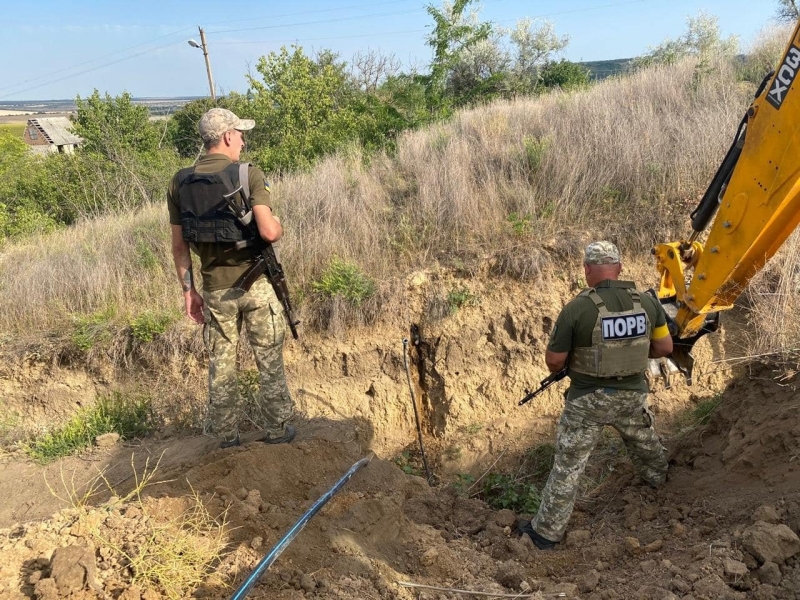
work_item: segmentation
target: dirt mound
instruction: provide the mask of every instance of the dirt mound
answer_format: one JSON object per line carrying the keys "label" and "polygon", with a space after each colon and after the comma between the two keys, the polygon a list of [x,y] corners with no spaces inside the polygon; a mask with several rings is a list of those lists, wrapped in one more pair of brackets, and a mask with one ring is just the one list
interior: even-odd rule
{"label": "dirt mound", "polygon": [[[306,526],[250,596],[277,598],[466,598],[452,589],[590,598],[795,598],[800,587],[800,476],[796,464],[800,458],[797,379],[777,382],[766,369],[731,374],[724,361],[743,347],[735,314],[725,316],[725,330],[698,343],[695,385],[691,389],[678,381],[670,390],[654,381],[652,403],[664,433],[671,416],[689,407],[716,403],[710,418],[667,435],[673,463],[667,485],[657,491],[635,484],[625,455],[594,457],[587,470],[591,491],[579,500],[564,544],[545,554],[513,534],[517,514],[491,509],[476,497],[478,489],[457,492],[453,486],[429,487],[423,479],[404,473],[390,458],[413,443],[415,432],[401,342],[417,324],[421,337],[412,343],[412,377],[432,466],[444,482],[508,467],[539,441],[549,440],[563,401],[563,385],[553,387],[521,410],[515,402],[545,375],[542,355],[553,317],[578,284],[555,278],[545,291],[498,279],[464,279],[444,271],[411,276],[399,311],[374,329],[333,337],[307,337],[287,348],[288,376],[303,416],[295,443],[269,447],[247,435],[244,447],[220,450],[213,439],[162,432],[159,437],[62,460],[44,468],[15,455],[5,456],[0,475],[0,570],[0,598],[117,598],[128,600],[187,597],[226,598],[286,531],[354,462],[374,450],[378,455]],[[9,361],[0,377],[4,401],[25,419],[39,423],[90,399],[94,391],[110,384],[66,368],[29,361],[19,366]],[[85,490],[100,468],[111,488],[89,497]],[[143,473],[160,459],[156,475],[140,490]],[[401,581],[447,589],[403,588]]]}
{"label": "dirt mound", "polygon": [[[778,383],[767,377],[734,381],[723,394],[707,426],[699,426],[673,442],[673,465],[668,483],[659,491],[634,483],[626,461],[619,463],[617,474],[580,501],[564,543],[555,552],[542,552],[514,535],[515,513],[492,510],[481,501],[447,487],[431,489],[421,478],[404,474],[394,463],[377,458],[360,471],[307,526],[253,591],[251,597],[292,598],[458,598],[457,592],[404,588],[400,582],[500,594],[541,593],[536,597],[633,598],[797,598],[800,587],[800,475],[794,463],[800,451],[797,381]],[[181,517],[198,501],[219,522],[226,519],[221,560],[212,564],[214,574],[195,591],[195,597],[225,598],[313,502],[367,451],[347,424],[307,422],[300,440],[292,444],[274,447],[255,441],[234,449],[210,451],[160,472],[138,500],[62,510],[49,520],[5,529],[0,538],[0,597],[59,598],[74,590],[73,598],[113,597],[152,600],[164,594],[163,585],[141,582],[132,587],[126,565],[135,562],[150,523],[189,526]],[[86,547],[94,563],[70,578],[56,559],[64,547]],[[213,543],[217,529],[192,529],[192,545],[199,548]]]}

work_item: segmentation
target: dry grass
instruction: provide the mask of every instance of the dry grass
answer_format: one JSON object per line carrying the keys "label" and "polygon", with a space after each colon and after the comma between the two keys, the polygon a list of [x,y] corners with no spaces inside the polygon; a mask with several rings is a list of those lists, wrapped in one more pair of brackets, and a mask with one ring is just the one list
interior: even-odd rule
{"label": "dry grass", "polygon": [[754,355],[767,355],[794,363],[795,367],[800,363],[800,321],[797,317],[800,313],[800,232],[795,232],[768,264],[750,283],[746,295],[750,310],[750,321],[748,350]]}
{"label": "dry grass", "polygon": [[[451,121],[400,136],[395,156],[379,155],[366,161],[355,149],[321,161],[313,171],[290,175],[274,183],[276,208],[288,230],[278,247],[304,325],[335,332],[353,324],[369,323],[391,306],[395,282],[410,271],[443,263],[470,274],[487,261],[493,272],[525,280],[537,279],[551,266],[567,267],[591,236],[615,240],[629,257],[644,256],[654,242],[682,238],[688,231],[688,215],[715,171],[753,94],[754,85],[740,82],[731,64],[702,67],[690,61],[673,66],[657,67],[601,83],[586,90],[495,104],[458,113]],[[111,315],[118,330],[144,309],[157,314],[175,314],[183,308],[169,253],[166,211],[160,202],[136,212],[84,222],[66,231],[6,246],[0,256],[0,330],[8,336],[73,327],[76,316]],[[375,297],[354,307],[342,305],[341,299],[319,297],[313,286],[334,258],[352,263],[378,284]],[[178,356],[187,346],[170,349],[169,342],[187,344],[187,333],[159,335],[160,351]],[[121,340],[110,358],[119,363],[129,353],[128,336],[111,338]]]}
{"label": "dry grass", "polygon": [[[61,491],[50,487],[51,492],[76,512],[78,520],[103,551],[104,561],[118,566],[118,575],[132,584],[159,590],[163,596],[172,600],[185,599],[212,574],[212,565],[219,561],[227,543],[226,514],[216,519],[206,509],[199,495],[195,491],[186,500],[187,508],[175,518],[165,518],[158,510],[158,504],[141,496],[146,487],[159,482],[153,481],[159,464],[150,469],[148,461],[141,473],[136,472],[132,456],[131,465],[135,478],[134,488],[123,497],[116,496],[114,490],[102,472],[85,486],[77,487],[73,478],[68,479],[61,472]],[[104,486],[112,495],[111,499],[100,507],[93,507],[90,503],[101,491]],[[121,523],[128,521],[124,531],[120,531]],[[109,525],[109,519],[116,520],[116,525]]]}

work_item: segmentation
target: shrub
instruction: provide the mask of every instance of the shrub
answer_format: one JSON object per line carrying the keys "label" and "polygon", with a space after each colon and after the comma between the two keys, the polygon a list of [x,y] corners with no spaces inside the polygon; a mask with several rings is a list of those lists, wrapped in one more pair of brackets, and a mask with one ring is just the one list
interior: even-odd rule
{"label": "shrub", "polygon": [[314,291],[326,297],[341,297],[357,306],[375,294],[376,288],[375,283],[359,269],[357,265],[334,257],[318,281],[311,283]]}
{"label": "shrub", "polygon": [[550,140],[545,137],[538,138],[527,134],[523,139],[525,165],[531,174],[536,172],[539,168],[543,160],[550,145]]}
{"label": "shrub", "polygon": [[132,319],[130,323],[131,330],[133,337],[141,342],[152,342],[155,336],[165,332],[169,324],[175,320],[174,314],[166,313],[158,314],[148,311]]}

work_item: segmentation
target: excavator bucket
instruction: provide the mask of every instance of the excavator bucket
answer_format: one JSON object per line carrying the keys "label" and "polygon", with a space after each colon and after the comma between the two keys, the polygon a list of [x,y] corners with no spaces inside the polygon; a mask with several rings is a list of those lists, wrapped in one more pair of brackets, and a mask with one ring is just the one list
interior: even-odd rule
{"label": "excavator bucket", "polygon": [[[661,303],[667,316],[667,322],[673,341],[673,352],[662,362],[658,363],[658,374],[664,377],[666,387],[670,388],[670,375],[677,371],[683,375],[688,385],[692,384],[694,361],[692,350],[697,341],[707,334],[718,331],[720,323],[719,312],[708,313],[700,330],[694,335],[684,338],[678,336],[678,327],[674,319],[678,308],[673,298],[669,299],[662,299]],[[651,360],[651,373],[655,370]]]}

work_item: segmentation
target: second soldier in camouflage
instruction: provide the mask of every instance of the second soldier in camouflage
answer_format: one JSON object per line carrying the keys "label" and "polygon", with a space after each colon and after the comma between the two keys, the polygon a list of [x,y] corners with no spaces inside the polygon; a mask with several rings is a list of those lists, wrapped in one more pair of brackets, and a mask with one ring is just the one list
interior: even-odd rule
{"label": "second soldier in camouflage", "polygon": [[655,299],[636,290],[633,282],[620,281],[621,265],[619,251],[614,244],[603,240],[585,247],[584,271],[589,287],[563,308],[552,330],[546,354],[546,363],[551,372],[557,372],[567,365],[571,383],[566,396],[566,403],[557,428],[555,461],[543,493],[538,513],[531,522],[520,523],[519,532],[529,535],[537,547],[548,550],[563,538],[576,498],[579,480],[606,424],[616,429],[624,442],[639,478],[654,487],[665,482],[668,466],[665,448],[661,445],[654,427],[655,419],[647,403],[648,389],[644,374],[649,356],[655,358],[671,354],[672,346],[663,309]]}

